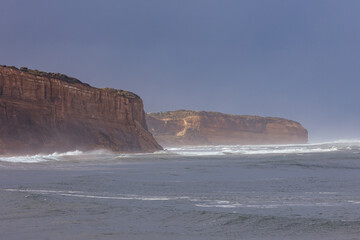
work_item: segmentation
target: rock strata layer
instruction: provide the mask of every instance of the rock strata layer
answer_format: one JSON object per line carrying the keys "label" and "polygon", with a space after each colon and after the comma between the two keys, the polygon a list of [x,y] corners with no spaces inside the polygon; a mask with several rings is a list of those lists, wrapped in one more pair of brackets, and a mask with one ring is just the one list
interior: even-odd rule
{"label": "rock strata layer", "polygon": [[47,73],[35,70],[30,70],[26,68],[20,68],[0,66],[0,154],[27,154],[61,152],[76,150],[87,150],[106,149],[117,152],[151,152],[162,149],[147,129],[143,107],[142,99],[133,93],[121,90],[95,88],[76,79],[62,74]]}
{"label": "rock strata layer", "polygon": [[302,143],[307,143],[308,139],[308,132],[300,123],[282,118],[224,114],[216,112],[178,110],[180,111],[175,111],[156,113],[151,113],[147,114],[147,123],[150,131],[161,145],[166,146],[197,145],[217,145],[240,144],[279,144]]}

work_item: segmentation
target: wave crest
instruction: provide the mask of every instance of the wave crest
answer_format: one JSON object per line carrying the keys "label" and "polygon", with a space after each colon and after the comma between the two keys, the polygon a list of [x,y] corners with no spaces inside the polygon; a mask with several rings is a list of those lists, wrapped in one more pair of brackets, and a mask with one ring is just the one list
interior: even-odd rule
{"label": "wave crest", "polygon": [[229,145],[207,146],[189,146],[168,148],[163,151],[159,151],[151,154],[147,153],[127,154],[119,154],[104,150],[98,150],[85,152],[76,150],[63,153],[42,154],[18,156],[0,156],[0,162],[21,163],[38,163],[45,162],[68,161],[94,161],[131,159],[160,158],[168,157],[169,158],[178,156],[191,157],[212,156],[245,155],[270,155],[299,154],[322,153],[344,151],[348,151],[356,153],[360,153],[360,140],[343,140],[341,141],[327,142],[323,143],[301,144],[277,145]]}

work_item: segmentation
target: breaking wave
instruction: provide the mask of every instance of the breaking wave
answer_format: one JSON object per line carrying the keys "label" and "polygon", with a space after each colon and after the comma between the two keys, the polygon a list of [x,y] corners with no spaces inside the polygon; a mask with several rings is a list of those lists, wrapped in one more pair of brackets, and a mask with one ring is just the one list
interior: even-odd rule
{"label": "breaking wave", "polygon": [[42,154],[17,156],[0,156],[0,162],[19,163],[39,163],[46,162],[69,161],[105,161],[109,160],[114,161],[120,161],[124,159],[130,159],[163,158],[170,158],[179,156],[186,157],[191,157],[214,156],[225,157],[231,155],[239,156],[246,155],[274,155],[299,154],[322,153],[345,151],[350,151],[354,153],[360,153],[360,140],[338,140],[340,141],[306,144],[271,145],[222,145],[214,146],[210,145],[206,146],[195,146],[173,147],[168,148],[163,151],[159,151],[154,153],[123,154],[119,154],[104,150],[100,150],[84,152],[80,151],[71,151],[63,153]]}
{"label": "breaking wave", "polygon": [[0,154],[0,161],[6,162],[19,163],[35,163],[52,161],[71,160],[77,160],[86,159],[90,160],[95,158],[102,157],[109,155],[110,155],[114,154],[110,152],[105,150],[100,150],[85,152],[80,151],[76,150],[77,151],[71,151],[63,153],[57,153],[57,152],[50,154],[39,154],[33,155],[11,156],[1,156]]}
{"label": "breaking wave", "polygon": [[230,145],[208,146],[189,146],[178,148],[168,148],[167,150],[174,153],[181,155],[188,156],[206,156],[229,155],[255,155],[278,154],[296,154],[317,153],[321,153],[341,151],[360,151],[360,140],[355,140],[349,141],[338,141],[321,143],[305,144],[272,145]]}

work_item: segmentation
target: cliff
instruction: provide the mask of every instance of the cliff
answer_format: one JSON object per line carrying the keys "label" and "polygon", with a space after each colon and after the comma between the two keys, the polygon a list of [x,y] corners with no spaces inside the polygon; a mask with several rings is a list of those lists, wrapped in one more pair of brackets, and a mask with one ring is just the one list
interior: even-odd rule
{"label": "cliff", "polygon": [[76,79],[62,74],[49,73],[23,68],[0,66],[0,154],[27,154],[61,152],[73,150],[85,150],[106,149],[118,152],[151,152],[162,149],[149,132],[148,132],[141,98],[130,92],[112,89],[101,89],[95,88]]}
{"label": "cliff", "polygon": [[147,114],[147,122],[150,131],[158,142],[164,146],[197,145],[215,145],[238,144],[279,144],[302,143],[307,143],[308,139],[308,135],[307,131],[302,125],[297,122],[281,118],[223,114],[216,112],[194,111],[180,110],[175,111],[156,113],[151,113]]}

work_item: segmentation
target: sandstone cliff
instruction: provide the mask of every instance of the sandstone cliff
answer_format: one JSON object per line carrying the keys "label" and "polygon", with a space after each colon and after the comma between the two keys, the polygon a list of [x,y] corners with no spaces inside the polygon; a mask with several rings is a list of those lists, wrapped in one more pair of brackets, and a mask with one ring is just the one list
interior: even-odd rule
{"label": "sandstone cliff", "polygon": [[127,91],[111,89],[99,89],[92,87],[66,75],[42,72],[25,68],[18,69],[14,67],[0,66],[0,154],[26,154],[60,152],[75,150],[107,149],[118,152],[152,152],[162,148],[147,130],[142,100],[136,95]]}
{"label": "sandstone cliff", "polygon": [[147,122],[150,131],[158,142],[164,146],[197,145],[215,145],[238,144],[279,144],[302,143],[307,143],[308,139],[308,135],[307,130],[302,127],[302,125],[297,122],[281,118],[237,115],[224,114],[216,112],[202,112],[180,110],[161,113],[153,113],[147,114]]}

